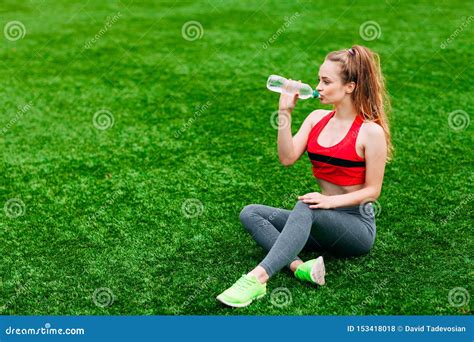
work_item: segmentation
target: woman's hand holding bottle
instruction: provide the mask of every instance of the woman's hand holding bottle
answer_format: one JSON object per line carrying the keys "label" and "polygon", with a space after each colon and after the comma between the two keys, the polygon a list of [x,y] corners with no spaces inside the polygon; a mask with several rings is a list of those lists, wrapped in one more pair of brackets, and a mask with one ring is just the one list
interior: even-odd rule
{"label": "woman's hand holding bottle", "polygon": [[[285,86],[285,90],[288,90],[286,91],[282,91],[280,95],[279,104],[279,113],[284,114],[290,115],[295,107],[298,100],[298,92],[294,93],[291,93],[288,88],[291,87],[293,82],[296,82],[289,79],[290,82],[286,82]],[[297,82],[300,83],[301,83],[301,80]]]}

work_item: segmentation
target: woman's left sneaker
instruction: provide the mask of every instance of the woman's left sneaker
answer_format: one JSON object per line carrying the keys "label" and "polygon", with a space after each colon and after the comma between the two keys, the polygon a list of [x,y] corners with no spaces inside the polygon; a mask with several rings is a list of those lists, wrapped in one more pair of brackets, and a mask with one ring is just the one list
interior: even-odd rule
{"label": "woman's left sneaker", "polygon": [[310,282],[316,284],[321,285],[325,285],[325,267],[322,255],[320,257],[308,261],[298,266],[295,272],[295,277],[301,280]]}
{"label": "woman's left sneaker", "polygon": [[253,300],[259,299],[266,295],[266,285],[259,282],[255,275],[243,275],[240,279],[229,288],[222,293],[216,297],[216,299],[226,305],[233,307],[243,307],[247,306],[251,304]]}

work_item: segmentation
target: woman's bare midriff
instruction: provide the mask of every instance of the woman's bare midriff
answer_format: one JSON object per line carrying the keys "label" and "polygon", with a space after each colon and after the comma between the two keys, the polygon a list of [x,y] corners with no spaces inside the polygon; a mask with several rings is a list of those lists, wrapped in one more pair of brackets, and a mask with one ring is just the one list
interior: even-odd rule
{"label": "woman's bare midriff", "polygon": [[362,184],[346,186],[340,186],[321,179],[317,179],[318,184],[319,184],[321,189],[321,193],[328,196],[345,194],[353,192],[362,189],[364,185]]}

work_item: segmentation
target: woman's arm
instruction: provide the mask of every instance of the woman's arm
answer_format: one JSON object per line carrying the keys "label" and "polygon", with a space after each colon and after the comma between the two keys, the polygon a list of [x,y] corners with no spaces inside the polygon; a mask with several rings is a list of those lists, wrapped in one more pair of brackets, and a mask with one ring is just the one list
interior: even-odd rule
{"label": "woman's arm", "polygon": [[[291,138],[291,124],[288,124],[288,129],[282,128],[279,129],[278,141],[279,155],[281,163],[286,166],[290,166],[296,162],[306,150],[309,134],[314,126],[322,117],[327,112],[324,110],[315,110],[307,116],[297,133]],[[285,154],[285,148],[293,152],[289,154]],[[291,116],[288,116],[287,122],[291,123]],[[292,145],[292,149],[287,147]],[[286,158],[281,158],[286,156]]]}
{"label": "woman's arm", "polygon": [[295,152],[291,130],[291,112],[287,110],[279,110],[278,117],[279,122],[277,143],[278,147],[278,154],[280,162],[285,166],[289,166],[293,164],[295,159]]}
{"label": "woman's arm", "polygon": [[280,96],[278,118],[279,122],[277,143],[278,145],[278,154],[280,162],[285,166],[289,166],[295,163],[299,159],[306,149],[307,141],[309,134],[318,115],[322,114],[325,110],[317,110],[312,112],[304,121],[298,132],[297,132],[293,138],[291,130],[291,115],[298,99],[298,94],[290,95],[282,93]]}
{"label": "woman's arm", "polygon": [[288,166],[294,163],[295,156],[295,152],[291,130],[291,114],[296,105],[298,99],[298,95],[297,93],[293,95],[282,92],[280,95],[279,103],[278,118],[278,136],[277,140],[279,160],[283,165]]}

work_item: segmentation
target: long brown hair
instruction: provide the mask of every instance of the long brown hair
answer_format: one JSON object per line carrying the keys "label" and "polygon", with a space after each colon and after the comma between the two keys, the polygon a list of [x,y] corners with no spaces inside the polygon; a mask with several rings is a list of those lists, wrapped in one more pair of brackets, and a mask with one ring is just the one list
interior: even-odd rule
{"label": "long brown hair", "polygon": [[390,110],[390,101],[387,94],[383,75],[381,69],[379,55],[365,46],[355,45],[350,48],[352,49],[335,51],[330,53],[326,56],[326,60],[340,63],[341,67],[341,77],[344,85],[353,81],[356,85],[355,89],[351,94],[352,100],[357,111],[362,115],[365,120],[372,121],[380,125],[384,129],[387,146],[387,161],[391,161],[393,154],[393,148],[387,114]]}

